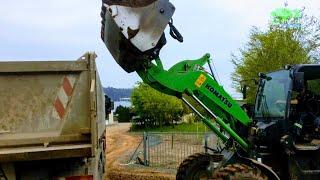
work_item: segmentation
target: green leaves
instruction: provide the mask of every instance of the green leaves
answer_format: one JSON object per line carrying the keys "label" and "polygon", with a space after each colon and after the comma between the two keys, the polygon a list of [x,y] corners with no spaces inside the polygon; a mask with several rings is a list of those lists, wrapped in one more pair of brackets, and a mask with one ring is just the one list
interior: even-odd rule
{"label": "green leaves", "polygon": [[119,115],[118,116],[118,122],[130,122],[131,118],[130,109],[129,107],[119,106],[118,106],[115,111],[115,114]]}
{"label": "green leaves", "polygon": [[159,126],[166,124],[170,124],[170,122],[179,120],[183,112],[183,108],[181,100],[180,100],[175,97],[164,94],[157,91],[152,88],[148,85],[143,83],[138,83],[138,86],[134,88],[132,94],[131,99],[134,110],[140,117],[142,120],[143,125],[150,127]]}
{"label": "green leaves", "polygon": [[253,103],[255,98],[256,86],[253,81],[247,81],[253,79],[258,79],[258,73],[263,72],[264,73],[281,69],[283,69],[285,65],[315,63],[319,62],[320,57],[319,53],[320,41],[320,27],[318,22],[313,18],[304,17],[301,29],[294,29],[286,28],[288,29],[279,28],[271,24],[269,28],[266,32],[264,32],[255,27],[251,30],[249,42],[247,43],[245,47],[241,48],[238,55],[232,55],[232,61],[235,66],[234,72],[232,76],[234,86],[240,93],[241,87],[244,83],[249,86],[248,93],[248,102]]}

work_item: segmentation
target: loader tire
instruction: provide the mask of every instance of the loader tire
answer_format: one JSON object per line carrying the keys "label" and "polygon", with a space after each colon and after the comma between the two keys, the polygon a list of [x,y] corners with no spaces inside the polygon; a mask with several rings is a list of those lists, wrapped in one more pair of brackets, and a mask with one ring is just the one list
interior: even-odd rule
{"label": "loader tire", "polygon": [[249,165],[241,164],[230,164],[226,166],[216,170],[213,174],[213,175],[211,179],[218,180],[266,180],[268,179],[266,175],[264,175],[258,168],[247,166]]}
{"label": "loader tire", "polygon": [[177,180],[191,180],[210,179],[212,176],[212,168],[210,168],[210,162],[220,162],[222,159],[222,155],[211,155],[203,153],[197,153],[195,154],[190,156],[181,163],[178,169],[176,177]]}

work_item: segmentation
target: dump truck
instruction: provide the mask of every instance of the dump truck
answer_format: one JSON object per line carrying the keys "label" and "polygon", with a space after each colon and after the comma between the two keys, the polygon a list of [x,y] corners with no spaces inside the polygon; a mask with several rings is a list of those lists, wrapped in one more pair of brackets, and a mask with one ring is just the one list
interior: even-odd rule
{"label": "dump truck", "polygon": [[19,179],[25,180],[30,179],[104,179],[105,169],[105,98],[95,63],[96,54],[92,53],[86,53],[77,60],[69,61],[28,61],[14,62],[12,61],[0,62],[0,160],[0,179],[10,180]]}

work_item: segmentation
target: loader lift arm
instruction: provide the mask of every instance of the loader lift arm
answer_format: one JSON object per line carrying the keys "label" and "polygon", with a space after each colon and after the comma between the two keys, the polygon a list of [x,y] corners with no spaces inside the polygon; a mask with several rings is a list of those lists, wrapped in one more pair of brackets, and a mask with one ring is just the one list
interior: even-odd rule
{"label": "loader lift arm", "polygon": [[[168,70],[164,70],[160,58],[155,59],[155,64],[151,62],[146,63],[143,70],[138,70],[137,72],[144,82],[148,84],[155,89],[161,92],[181,98],[201,119],[206,126],[221,138],[222,142],[227,142],[230,138],[236,141],[245,151],[249,151],[249,144],[235,132],[235,123],[239,122],[246,126],[250,124],[251,120],[238,104],[217,82],[210,74],[205,71],[203,67],[205,64],[210,62],[210,55],[206,54],[202,58],[195,60],[187,60],[179,62]],[[205,109],[212,117],[209,117],[202,113],[193,106],[185,96],[189,96]],[[224,134],[221,130],[222,128],[228,135]]]}

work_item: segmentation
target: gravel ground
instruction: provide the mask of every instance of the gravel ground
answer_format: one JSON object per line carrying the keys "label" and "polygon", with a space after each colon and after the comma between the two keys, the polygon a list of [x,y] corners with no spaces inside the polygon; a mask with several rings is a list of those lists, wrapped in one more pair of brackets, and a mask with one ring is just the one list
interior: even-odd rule
{"label": "gravel ground", "polygon": [[106,131],[107,141],[106,163],[107,179],[113,180],[124,179],[133,179],[137,180],[152,179],[167,180],[175,179],[175,171],[161,170],[155,168],[151,168],[138,165],[124,165],[138,145],[141,140],[141,137],[128,133],[129,127],[130,129],[130,124],[124,123],[119,124],[108,126]]}

